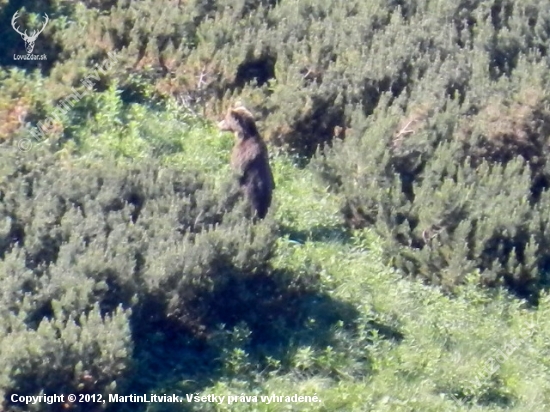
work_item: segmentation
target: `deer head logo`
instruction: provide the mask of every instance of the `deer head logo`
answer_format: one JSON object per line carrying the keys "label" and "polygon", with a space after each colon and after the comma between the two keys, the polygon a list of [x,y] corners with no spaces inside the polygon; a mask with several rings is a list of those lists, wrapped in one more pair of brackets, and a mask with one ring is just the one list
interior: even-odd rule
{"label": "deer head logo", "polygon": [[49,20],[48,16],[49,15],[45,14],[45,19],[44,23],[42,27],[39,31],[33,31],[31,35],[27,35],[27,30],[23,34],[19,29],[19,27],[16,27],[16,20],[19,16],[17,11],[12,18],[12,26],[17,33],[21,35],[25,43],[25,47],[28,54],[32,53],[34,48],[35,42],[39,34],[43,31],[47,24]]}

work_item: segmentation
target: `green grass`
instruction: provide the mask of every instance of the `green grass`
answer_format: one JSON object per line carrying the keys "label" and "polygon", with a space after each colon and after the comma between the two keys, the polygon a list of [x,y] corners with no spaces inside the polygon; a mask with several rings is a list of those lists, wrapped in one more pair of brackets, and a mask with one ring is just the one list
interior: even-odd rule
{"label": "green grass", "polygon": [[[392,411],[548,411],[550,388],[550,301],[545,296],[536,310],[529,309],[504,292],[481,291],[471,282],[451,298],[436,289],[402,277],[384,263],[382,257],[383,243],[370,229],[350,233],[345,229],[339,213],[340,199],[327,192],[311,170],[298,168],[290,157],[279,155],[272,160],[277,188],[272,213],[282,227],[277,256],[272,260],[276,269],[296,274],[316,272],[324,298],[304,309],[309,317],[301,330],[288,330],[289,343],[279,351],[253,347],[245,325],[233,331],[232,342],[224,348],[222,372],[201,389],[201,395],[271,396],[316,395],[322,402],[305,404],[279,403],[194,403],[191,409],[209,411]],[[233,137],[218,132],[210,125],[173,106],[160,111],[135,105],[128,109],[121,104],[115,89],[96,96],[99,113],[71,129],[77,145],[72,148],[82,156],[99,160],[103,156],[116,153],[130,162],[146,156],[160,156],[167,165],[183,168],[200,168],[219,182],[229,173],[228,160]],[[151,393],[187,393],[194,385],[177,373],[167,373],[166,379],[157,383]],[[147,405],[147,411],[186,411],[190,405],[160,404]]]}
{"label": "green grass", "polygon": [[[542,313],[548,310],[547,302],[542,305],[537,314],[521,308],[518,302],[504,294],[490,294],[477,290],[475,286],[465,286],[456,298],[450,299],[434,289],[401,277],[382,263],[382,244],[370,230],[354,233],[348,238],[338,232],[337,199],[320,187],[309,171],[294,169],[287,159],[281,158],[275,160],[275,171],[279,183],[277,219],[296,231],[307,234],[302,245],[281,240],[277,266],[299,272],[300,268],[310,265],[319,268],[320,281],[332,299],[352,304],[358,311],[356,322],[358,330],[351,332],[337,326],[333,330],[335,347],[313,349],[298,345],[282,363],[290,365],[289,370],[259,374],[256,382],[243,384],[241,376],[218,383],[202,392],[220,394],[260,393],[266,395],[317,394],[323,402],[319,404],[295,405],[288,410],[289,404],[237,404],[215,408],[204,406],[203,410],[260,411],[292,410],[347,411],[490,411],[503,410],[508,406],[517,411],[544,410],[548,387],[541,377],[547,376],[547,362],[542,359],[549,333]],[[486,365],[500,348],[505,352],[499,368],[491,375],[491,365]],[[331,235],[319,239],[311,233],[315,227],[334,228]],[[464,398],[463,402],[448,398],[452,392]]]}

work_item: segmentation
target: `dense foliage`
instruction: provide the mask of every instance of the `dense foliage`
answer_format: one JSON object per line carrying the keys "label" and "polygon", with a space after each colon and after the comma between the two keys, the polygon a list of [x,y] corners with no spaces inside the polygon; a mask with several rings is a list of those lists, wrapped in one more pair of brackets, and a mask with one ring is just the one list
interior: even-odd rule
{"label": "dense foliage", "polygon": [[[6,149],[3,154],[1,197],[0,272],[2,279],[2,336],[0,340],[2,365],[1,393],[37,394],[41,391],[70,393],[85,390],[97,393],[113,392],[130,363],[134,340],[155,330],[198,337],[211,335],[219,323],[231,325],[244,319],[242,314],[259,305],[255,300],[258,294],[266,298],[261,288],[270,288],[270,293],[277,292],[277,276],[268,276],[268,262],[274,250],[274,225],[268,223],[253,226],[239,217],[239,206],[230,213],[225,213],[236,205],[233,190],[217,192],[204,181],[205,176],[192,171],[183,172],[162,168],[149,161],[132,166],[105,161],[100,165],[56,157],[41,146],[25,155]],[[261,303],[277,309],[276,299],[285,299],[281,294]],[[228,311],[227,301],[234,301],[235,308]]]}
{"label": "dense foliage", "polygon": [[[268,2],[256,1],[141,1],[69,2],[57,0],[46,5],[37,2],[27,6],[34,16],[47,11],[54,17],[37,44],[49,57],[40,67],[50,78],[45,84],[51,97],[62,98],[89,73],[98,77],[97,86],[100,90],[114,79],[119,79],[128,101],[139,101],[148,98],[143,85],[150,83],[159,94],[175,96],[206,115],[219,114],[231,96],[239,96],[260,114],[266,138],[286,144],[302,153],[311,154],[320,142],[329,141],[334,135],[336,126],[346,128],[357,104],[367,116],[376,108],[382,95],[403,96],[405,108],[440,102],[447,97],[483,106],[494,81],[536,61],[545,61],[550,12],[538,2],[488,1],[456,2],[444,0],[433,2],[344,1],[321,0]],[[10,56],[22,47],[18,35],[8,27],[0,50],[4,64],[14,65]],[[3,16],[11,16],[19,6],[11,3],[3,8]],[[19,105],[23,111],[33,104],[28,96],[22,96]],[[24,68],[36,67],[36,63],[23,61],[15,63]],[[116,54],[116,58],[110,58],[108,52]]]}
{"label": "dense foliage", "polygon": [[536,302],[538,293],[549,284],[548,204],[550,115],[550,95],[546,86],[550,64],[543,41],[549,33],[549,16],[525,4],[495,5],[483,15],[484,4],[469,12],[464,11],[469,27],[462,32],[457,31],[456,24],[441,25],[432,34],[428,18],[416,12],[408,22],[399,23],[394,29],[404,37],[409,32],[430,40],[430,47],[424,49],[418,38],[415,45],[417,55],[409,60],[413,75],[399,92],[384,93],[372,113],[359,110],[354,112],[351,131],[344,142],[338,142],[315,162],[321,175],[346,198],[341,211],[353,226],[375,225],[387,242],[387,255],[392,263],[405,272],[435,283],[451,286],[463,281],[466,275],[478,269],[481,283],[485,285],[508,285],[519,294]]}
{"label": "dense foliage", "polygon": [[[320,405],[103,405],[113,411],[140,410],[299,410],[446,411],[545,410],[549,401],[548,304],[550,173],[549,6],[533,0],[417,1],[270,0],[10,1],[0,1],[0,15],[5,23],[19,10],[18,24],[31,31],[42,26],[44,13],[51,19],[36,41],[34,53],[47,54],[47,61],[13,60],[26,49],[20,36],[6,23],[0,29],[0,132],[2,163],[0,170],[0,394],[5,400],[2,410],[21,410],[9,400],[11,394],[70,393],[113,393],[320,394]],[[227,165],[231,139],[213,130],[212,122],[237,98],[256,114],[262,135],[270,142],[277,188],[270,218],[258,225],[247,220]],[[94,405],[35,405],[24,410],[93,410]],[[490,371],[487,362],[503,342],[512,349]],[[506,294],[500,284],[538,305],[527,309]],[[441,289],[423,286],[421,282],[445,286]],[[401,279],[403,272],[422,282]]]}

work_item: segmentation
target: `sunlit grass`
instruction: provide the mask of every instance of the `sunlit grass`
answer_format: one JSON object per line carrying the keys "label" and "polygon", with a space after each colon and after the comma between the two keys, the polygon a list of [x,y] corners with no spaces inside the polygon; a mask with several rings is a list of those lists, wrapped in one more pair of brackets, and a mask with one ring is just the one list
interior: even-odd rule
{"label": "sunlit grass", "polygon": [[[269,411],[292,410],[325,411],[503,411],[546,411],[549,403],[550,334],[548,298],[543,298],[536,313],[524,307],[508,294],[481,291],[472,283],[463,287],[455,297],[447,297],[437,289],[403,277],[384,263],[382,256],[384,245],[373,231],[368,229],[351,233],[345,229],[339,212],[340,199],[320,184],[312,170],[297,168],[290,157],[279,155],[272,158],[276,187],[272,213],[281,226],[281,236],[277,253],[272,262],[275,269],[297,274],[316,271],[320,286],[332,304],[315,303],[311,310],[313,322],[327,321],[329,337],[313,324],[307,324],[287,349],[276,358],[264,358],[261,365],[253,363],[263,356],[259,348],[245,344],[230,350],[224,359],[227,376],[222,376],[202,390],[202,394],[262,396],[317,395],[322,402],[313,404],[263,403],[193,404],[194,410],[231,411]],[[97,126],[86,125],[79,133],[83,155],[117,153],[134,161],[145,156],[159,156],[167,166],[182,168],[196,168],[210,174],[213,180],[222,179],[230,173],[228,162],[233,138],[196,119],[186,118],[175,108],[164,111],[154,111],[137,106],[128,110],[112,102],[101,107],[110,112],[99,116],[107,123]],[[162,390],[180,390],[186,385],[182,381]],[[163,410],[160,405],[147,407],[150,412]],[[101,98],[117,99],[112,92]],[[340,302],[343,308],[335,309],[334,302]],[[330,344],[313,345],[328,339]],[[316,342],[315,333],[323,333]]]}

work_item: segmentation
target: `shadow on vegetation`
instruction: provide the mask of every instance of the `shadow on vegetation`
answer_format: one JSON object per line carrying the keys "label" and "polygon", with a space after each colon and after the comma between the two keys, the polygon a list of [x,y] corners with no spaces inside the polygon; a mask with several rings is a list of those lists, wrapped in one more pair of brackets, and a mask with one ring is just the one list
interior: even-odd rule
{"label": "shadow on vegetation", "polygon": [[507,393],[505,391],[502,383],[492,382],[491,387],[487,389],[481,394],[477,396],[465,393],[463,389],[457,390],[448,389],[440,392],[447,393],[450,398],[465,408],[478,407],[494,407],[506,409],[512,406],[514,402],[514,397]]}
{"label": "shadow on vegetation", "polygon": [[[133,379],[129,384],[129,393],[160,393],[168,387],[171,393],[182,395],[202,390],[222,378],[232,374],[225,369],[223,359],[233,348],[245,350],[248,356],[246,360],[256,372],[270,367],[266,363],[267,356],[281,361],[283,369],[285,358],[299,347],[322,349],[335,344],[334,326],[338,323],[346,330],[353,333],[357,325],[359,313],[353,305],[336,300],[312,287],[312,281],[297,279],[295,274],[282,272],[255,274],[244,279],[240,274],[227,274],[227,281],[212,291],[205,291],[195,297],[195,305],[190,304],[185,306],[197,308],[197,313],[185,313],[189,318],[201,320],[195,325],[191,324],[182,327],[182,319],[168,319],[160,315],[167,309],[156,303],[154,298],[140,306],[142,310],[134,312],[133,333],[136,346],[134,354],[135,365]],[[385,325],[374,323],[371,327],[390,339],[401,339],[400,334]],[[232,330],[249,330],[249,335],[239,342],[231,341]],[[120,404],[113,404],[109,410],[122,410]]]}
{"label": "shadow on vegetation", "polygon": [[405,335],[393,327],[386,325],[376,321],[369,321],[367,324],[368,329],[372,330],[376,330],[379,336],[385,339],[393,341],[397,343],[401,343],[405,337]]}
{"label": "shadow on vegetation", "polygon": [[305,230],[298,230],[292,227],[284,225],[281,225],[281,233],[283,236],[288,235],[290,240],[300,243],[304,243],[308,241],[317,242],[332,242],[347,243],[351,238],[351,231],[345,224],[333,224],[331,225],[319,224]]}
{"label": "shadow on vegetation", "polygon": [[248,83],[256,81],[257,86],[262,86],[275,78],[275,67],[276,59],[271,56],[266,56],[260,59],[250,59],[240,64],[237,70],[234,83],[230,88],[232,90],[241,89]]}

